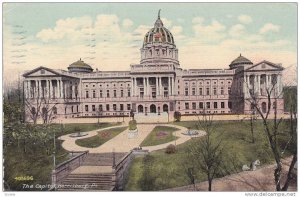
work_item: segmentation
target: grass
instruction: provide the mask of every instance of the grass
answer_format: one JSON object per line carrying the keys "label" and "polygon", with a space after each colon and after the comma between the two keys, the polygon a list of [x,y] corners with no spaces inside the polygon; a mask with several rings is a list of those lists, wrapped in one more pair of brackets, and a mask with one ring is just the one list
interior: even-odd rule
{"label": "grass", "polygon": [[173,127],[163,126],[156,126],[151,132],[143,141],[140,146],[152,146],[166,143],[174,140],[178,138],[173,135],[173,132],[179,130],[179,129]]}
{"label": "grass", "polygon": [[[4,186],[5,190],[20,191],[31,190],[41,190],[37,188],[27,189],[23,188],[23,184],[35,185],[38,184],[42,185],[51,184],[51,172],[53,168],[53,164],[52,149],[48,155],[46,150],[39,146],[32,143],[31,144],[27,143],[27,151],[28,152],[24,153],[22,144],[18,147],[17,145],[13,144],[3,147],[4,171]],[[64,124],[64,128],[61,128],[61,125],[53,124],[53,128],[58,130],[56,137],[70,133],[74,133],[74,128],[79,127],[83,131],[87,131],[117,125],[120,123],[110,123],[90,124],[86,124],[76,123],[74,124]],[[61,141],[56,139],[56,165],[57,165],[70,158],[68,152],[61,147]],[[19,181],[15,180],[16,177],[20,177],[22,176],[32,176],[34,180],[24,181]],[[48,145],[52,147],[51,145],[54,141],[50,140]]]}
{"label": "grass", "polygon": [[80,146],[89,148],[93,148],[98,147],[122,132],[128,128],[126,127],[121,127],[117,128],[113,128],[101,131],[99,131],[97,135],[88,138],[80,139],[76,140],[75,143]]}
{"label": "grass", "polygon": [[58,136],[67,135],[65,134],[75,133],[76,128],[79,128],[81,132],[90,131],[98,129],[100,129],[113,126],[121,125],[122,124],[118,122],[116,123],[81,123],[63,124],[64,125],[58,124],[53,124],[53,128],[59,131],[58,134]]}
{"label": "grass", "polygon": [[[227,155],[235,155],[239,164],[248,164],[254,160],[259,159],[262,165],[270,164],[273,160],[273,156],[263,130],[263,126],[261,121],[257,121],[255,124],[255,144],[251,143],[250,140],[251,139],[249,122],[220,121],[216,123],[216,130],[218,134],[222,133],[221,138],[222,136],[223,141],[222,143]],[[149,153],[153,158],[152,170],[149,176],[155,177],[152,190],[161,190],[169,188],[182,186],[190,184],[189,178],[185,172],[184,165],[190,161],[187,155],[188,147],[193,142],[190,140],[177,146],[177,152],[173,154],[166,154],[164,149]],[[144,170],[143,158],[135,158],[129,172],[129,176],[128,181],[125,187],[125,190],[130,191],[143,191],[142,178]],[[190,127],[192,129],[197,129],[196,122],[179,122],[174,124],[186,127]],[[198,170],[196,173],[196,181],[199,182],[206,181],[206,175]],[[288,132],[289,126],[288,121],[283,121],[279,129],[284,132]],[[280,143],[288,141],[285,135],[280,136]],[[287,150],[285,156],[290,155]],[[224,162],[231,162],[229,159]],[[202,139],[193,139],[197,141]],[[215,134],[214,138],[218,138]]]}

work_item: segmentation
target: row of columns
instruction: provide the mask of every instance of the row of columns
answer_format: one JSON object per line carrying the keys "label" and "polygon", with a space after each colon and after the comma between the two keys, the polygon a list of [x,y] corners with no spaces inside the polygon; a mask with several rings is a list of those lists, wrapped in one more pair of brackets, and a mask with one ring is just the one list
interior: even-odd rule
{"label": "row of columns", "polygon": [[[64,98],[65,93],[64,90],[65,90],[64,83],[61,79],[56,79],[54,80],[25,80],[24,83],[24,89],[25,97],[28,98],[40,98],[44,97],[49,98]],[[42,82],[45,82],[45,85],[43,86],[42,87]],[[56,86],[54,86],[54,81],[56,81]],[[32,82],[34,82],[34,85],[32,85]]]}
{"label": "row of columns", "polygon": [[[144,96],[152,96],[152,93],[151,88],[149,82],[149,78],[151,77],[133,77],[131,82],[132,88],[131,87],[132,92],[131,92],[133,96],[139,96],[139,89],[137,83],[137,78],[142,78],[143,80],[144,92]],[[164,89],[162,83],[162,77],[157,77],[155,78],[156,96],[159,96],[164,95]],[[174,77],[168,77],[168,95],[174,95]]]}
{"label": "row of columns", "polygon": [[[261,79],[261,75],[247,75],[245,76],[246,80],[246,84],[244,84],[245,93],[249,98],[250,94],[248,89],[253,89],[254,93],[258,93],[258,95],[260,95],[262,94],[261,89],[261,82],[260,84]],[[277,81],[274,88],[273,89],[273,93],[274,91],[277,95],[278,96],[281,92],[283,87],[282,84],[282,76],[280,75],[276,75],[277,77]],[[272,75],[266,75],[266,79],[265,86],[266,90],[270,90],[272,87]],[[250,76],[254,76],[254,83],[252,84],[250,82]],[[255,86],[253,87],[251,87],[251,85]]]}

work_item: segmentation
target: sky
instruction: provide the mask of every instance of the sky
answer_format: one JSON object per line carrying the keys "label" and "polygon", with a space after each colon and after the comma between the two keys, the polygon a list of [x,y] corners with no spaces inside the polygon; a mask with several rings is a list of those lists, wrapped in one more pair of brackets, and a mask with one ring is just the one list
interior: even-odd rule
{"label": "sky", "polygon": [[292,3],[3,3],[3,54],[4,78],[6,83],[14,80],[25,71],[41,66],[45,66],[50,68],[67,70],[68,65],[80,59],[101,71],[130,70],[130,64],[137,64],[140,60],[140,49],[145,35],[153,26],[157,17],[158,10],[161,9],[161,18],[165,27],[169,29],[174,37],[175,43],[179,51],[179,59],[182,69],[198,69],[207,68],[228,69],[229,63],[241,54],[255,63],[265,60],[275,63],[280,63],[287,69],[285,79],[296,79],[296,72],[289,72],[297,68],[297,3]]}

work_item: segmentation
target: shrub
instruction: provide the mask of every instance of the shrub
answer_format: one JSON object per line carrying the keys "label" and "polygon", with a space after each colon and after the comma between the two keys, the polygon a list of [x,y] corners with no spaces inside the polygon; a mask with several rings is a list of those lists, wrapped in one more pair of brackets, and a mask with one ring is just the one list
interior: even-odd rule
{"label": "shrub", "polygon": [[179,111],[175,111],[174,114],[174,118],[176,122],[180,122],[181,118],[181,113]]}
{"label": "shrub", "polygon": [[169,145],[168,145],[165,151],[165,153],[170,154],[172,154],[176,152],[176,148],[175,145],[171,144]]}
{"label": "shrub", "polygon": [[137,125],[136,127],[137,123],[136,120],[132,120],[130,121],[129,122],[129,130],[133,130],[137,129]]}

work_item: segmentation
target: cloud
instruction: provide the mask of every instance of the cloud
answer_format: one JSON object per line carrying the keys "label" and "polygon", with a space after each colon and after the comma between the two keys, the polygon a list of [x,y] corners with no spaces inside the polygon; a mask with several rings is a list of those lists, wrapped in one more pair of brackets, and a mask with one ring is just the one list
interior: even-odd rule
{"label": "cloud", "polygon": [[173,26],[171,30],[170,29],[171,33],[173,33],[174,35],[182,33],[183,29],[182,26]]}
{"label": "cloud", "polygon": [[279,32],[280,30],[280,26],[272,24],[273,23],[268,23],[264,25],[259,31],[260,34],[265,34],[269,32]]}
{"label": "cloud", "polygon": [[44,29],[37,33],[36,37],[40,39],[45,42],[47,42],[53,40],[58,40],[66,38],[70,39],[74,39],[79,37],[81,35],[81,31],[83,28],[90,27],[92,24],[92,20],[91,18],[87,16],[82,16],[84,17],[77,17],[71,18],[61,19],[56,22],[56,26],[54,28],[50,28]]}
{"label": "cloud", "polygon": [[243,25],[239,24],[232,26],[229,31],[229,34],[233,37],[240,37],[244,32],[245,34],[245,27]]}
{"label": "cloud", "polygon": [[122,23],[122,25],[123,27],[128,28],[132,26],[133,24],[133,22],[129,19],[124,19]]}
{"label": "cloud", "polygon": [[226,35],[225,33],[226,27],[222,24],[216,20],[213,20],[210,25],[204,26],[206,25],[201,24],[197,24],[193,26],[194,32],[195,32],[195,36],[199,38],[197,39],[200,39],[205,42],[216,42],[225,37]]}
{"label": "cloud", "polygon": [[200,17],[195,17],[192,19],[192,23],[203,23],[204,22],[204,18]]}
{"label": "cloud", "polygon": [[252,21],[253,21],[251,17],[247,15],[242,15],[238,16],[238,19],[241,23],[246,24],[252,23]]}
{"label": "cloud", "polygon": [[167,18],[161,18],[161,19],[163,23],[166,28],[170,28],[172,25],[172,20],[168,20]]}

